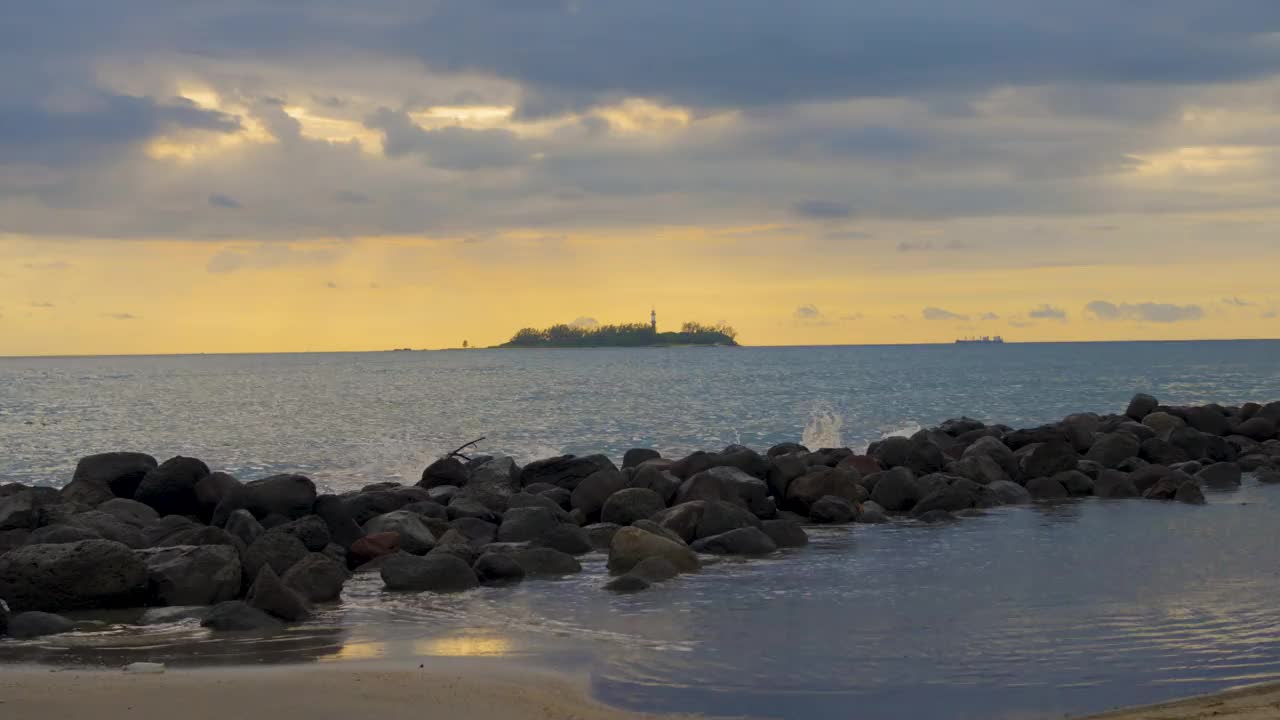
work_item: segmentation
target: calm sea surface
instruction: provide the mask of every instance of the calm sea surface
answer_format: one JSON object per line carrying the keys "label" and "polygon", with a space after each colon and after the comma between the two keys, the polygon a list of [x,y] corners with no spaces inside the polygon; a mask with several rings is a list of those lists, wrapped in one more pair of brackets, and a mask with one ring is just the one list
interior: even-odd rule
{"label": "calm sea surface", "polygon": [[[23,644],[0,643],[0,658],[60,663],[160,660],[179,665],[317,660],[416,662],[425,657],[489,656],[588,671],[600,698],[629,707],[792,718],[1050,718],[1280,678],[1280,489],[1248,479],[1237,492],[1211,492],[1204,508],[1137,501],[1090,501],[997,511],[950,526],[895,525],[816,530],[810,547],[765,560],[721,563],[636,596],[603,593],[603,556],[587,556],[583,575],[449,597],[383,595],[376,575],[350,581],[342,602],[270,644],[208,638],[192,621],[167,622],[139,635],[128,616],[98,616],[86,632]],[[961,414],[1023,426],[1079,411],[1116,411],[1139,389],[1172,403],[1280,399],[1280,342],[1215,342],[916,347],[601,350],[43,359],[0,359],[0,480],[62,485],[79,455],[110,450],[192,455],[247,479],[283,470],[305,471],[333,490],[389,479],[412,481],[433,455],[483,435],[485,451],[509,453],[524,461],[565,451],[621,453],[634,445],[675,453],[739,442],[761,448],[785,440],[854,446]]]}

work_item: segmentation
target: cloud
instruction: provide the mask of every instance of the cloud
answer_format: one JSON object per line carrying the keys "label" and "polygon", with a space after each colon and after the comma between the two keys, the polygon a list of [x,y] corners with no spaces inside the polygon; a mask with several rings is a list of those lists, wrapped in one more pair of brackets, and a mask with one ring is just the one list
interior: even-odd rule
{"label": "cloud", "polygon": [[821,312],[813,304],[806,304],[798,307],[793,311],[793,316],[796,320],[805,321],[817,320],[823,317]]}
{"label": "cloud", "polygon": [[600,326],[600,322],[595,317],[581,316],[570,323],[570,326],[581,329],[593,329]]}
{"label": "cloud", "polygon": [[1244,300],[1236,297],[1235,297],[1221,299],[1223,304],[1239,307],[1253,307],[1258,304],[1255,302]]}
{"label": "cloud", "polygon": [[338,289],[339,285],[333,281],[327,281],[324,286],[328,289]]}
{"label": "cloud", "polygon": [[793,213],[804,218],[824,220],[850,218],[853,214],[853,209],[848,204],[836,201],[819,199],[799,201],[792,206]]}
{"label": "cloud", "polygon": [[1085,307],[1085,311],[1097,319],[1105,321],[1125,321],[1159,323],[1173,323],[1200,320],[1203,316],[1203,309],[1197,305],[1182,305],[1146,302],[1134,304],[1123,303],[1119,305],[1099,300],[1088,303]]}
{"label": "cloud", "polygon": [[213,193],[208,196],[208,204],[213,207],[227,209],[238,209],[242,208],[242,204],[233,197],[219,193]]}
{"label": "cloud", "polygon": [[983,321],[996,321],[1000,319],[1000,315],[992,312],[984,312],[978,316],[978,320]]}
{"label": "cloud", "polygon": [[142,319],[139,317],[129,313],[107,313],[102,316],[112,319],[122,321],[129,321]]}
{"label": "cloud", "polygon": [[366,194],[348,190],[340,190],[334,194],[334,200],[339,203],[343,204],[358,205],[365,205],[371,203],[372,199]]}
{"label": "cloud", "polygon": [[206,270],[211,273],[228,273],[243,270],[260,270],[284,267],[321,266],[334,263],[342,257],[343,253],[338,248],[296,249],[288,245],[272,243],[263,243],[248,249],[230,248],[222,250],[213,256],[206,265]]}
{"label": "cloud", "polygon": [[958,240],[952,240],[940,245],[936,245],[932,241],[926,240],[909,240],[899,242],[896,247],[897,252],[903,253],[916,252],[924,252],[936,250],[954,251],[970,249],[972,246],[968,243]]}
{"label": "cloud", "polygon": [[41,309],[50,309],[55,308],[55,304],[51,302],[41,301],[34,301],[30,303],[30,307]]}
{"label": "cloud", "polygon": [[863,313],[859,312],[854,312],[852,313],[847,313],[840,315],[840,321],[858,321],[864,319]]}
{"label": "cloud", "polygon": [[922,316],[925,320],[934,321],[959,321],[968,320],[970,316],[955,313],[948,310],[936,307],[927,307],[922,310]]}
{"label": "cloud", "polygon": [[403,111],[395,111],[384,107],[371,114],[365,121],[366,128],[382,131],[384,152],[390,158],[419,154],[433,167],[460,171],[509,168],[529,163],[537,150],[510,130],[493,128],[487,129],[474,129],[452,126],[429,130],[418,125]]}
{"label": "cloud", "polygon": [[1067,312],[1063,309],[1052,306],[1048,304],[1041,304],[1041,305],[1029,311],[1028,316],[1034,319],[1044,319],[1065,322],[1067,321]]}
{"label": "cloud", "polygon": [[1017,328],[1025,328],[1033,326],[1034,323],[1021,317],[1012,317],[1008,320],[1008,324],[1012,327]]}
{"label": "cloud", "polygon": [[30,270],[45,271],[56,271],[65,270],[73,267],[72,263],[61,260],[56,261],[36,262],[24,263],[23,267]]}

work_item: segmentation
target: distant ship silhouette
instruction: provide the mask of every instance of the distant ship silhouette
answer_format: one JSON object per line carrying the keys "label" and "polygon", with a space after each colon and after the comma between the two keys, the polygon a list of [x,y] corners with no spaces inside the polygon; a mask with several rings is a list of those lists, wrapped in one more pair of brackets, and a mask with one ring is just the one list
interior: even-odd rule
{"label": "distant ship silhouette", "polygon": [[985,336],[965,338],[956,339],[954,344],[1004,344],[1004,340],[1002,336],[997,335],[995,336]]}

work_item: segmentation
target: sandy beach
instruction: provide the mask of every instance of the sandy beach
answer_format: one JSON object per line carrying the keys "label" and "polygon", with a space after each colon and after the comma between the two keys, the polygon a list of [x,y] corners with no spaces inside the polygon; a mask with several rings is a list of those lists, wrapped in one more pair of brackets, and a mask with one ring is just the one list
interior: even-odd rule
{"label": "sandy beach", "polygon": [[1084,720],[1199,720],[1207,717],[1216,720],[1273,720],[1280,717],[1280,683],[1268,683],[1215,694],[1194,697],[1155,705],[1119,710],[1090,717]]}

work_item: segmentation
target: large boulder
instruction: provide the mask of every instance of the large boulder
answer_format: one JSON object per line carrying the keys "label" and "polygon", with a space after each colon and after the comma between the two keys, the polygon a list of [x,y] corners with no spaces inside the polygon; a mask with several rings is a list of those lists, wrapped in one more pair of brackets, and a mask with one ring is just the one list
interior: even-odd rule
{"label": "large boulder", "polygon": [[607,550],[611,544],[613,536],[621,526],[611,523],[604,523],[602,522],[586,526],[582,528],[587,535],[590,542],[594,550]]}
{"label": "large boulder", "polygon": [[123,521],[117,516],[98,510],[75,514],[69,518],[66,524],[85,529],[93,532],[103,539],[121,543],[131,548],[142,548],[151,545],[146,536],[143,528]]}
{"label": "large boulder", "polygon": [[240,497],[244,490],[244,485],[238,480],[229,474],[221,472],[213,472],[198,482],[195,487],[196,498],[201,508],[200,517],[207,521],[212,520],[217,511],[218,506],[230,496]]}
{"label": "large boulder", "polygon": [[293,565],[307,556],[309,552],[304,544],[293,535],[268,530],[252,544],[248,546],[243,556],[242,561],[245,577],[251,581],[256,578],[264,566],[270,566],[277,575],[285,574]]}
{"label": "large boulder", "polygon": [[1185,421],[1179,417],[1163,411],[1158,411],[1149,414],[1141,421],[1143,425],[1149,428],[1159,436],[1166,434],[1177,428],[1185,426]]}
{"label": "large boulder", "polygon": [[382,565],[381,576],[387,589],[393,591],[449,593],[465,591],[478,586],[479,582],[475,573],[466,562],[451,554],[441,553],[421,557],[404,553],[397,553],[386,560]]}
{"label": "large boulder", "polygon": [[85,528],[68,525],[53,525],[41,527],[31,532],[26,539],[24,545],[55,544],[68,543],[94,539],[103,539],[98,533]]}
{"label": "large boulder", "polygon": [[387,532],[363,536],[352,544],[347,553],[348,568],[357,568],[390,556],[399,551],[399,534],[394,532]]}
{"label": "large boulder", "polygon": [[137,551],[146,566],[149,604],[167,606],[213,605],[239,596],[242,585],[242,568],[239,555],[233,547],[225,545],[204,545],[200,546],[178,546]]}
{"label": "large boulder", "polygon": [[326,523],[332,542],[346,549],[350,548],[355,541],[364,536],[364,532],[354,519],[343,499],[332,495],[322,495],[317,497],[313,507],[314,513]]}
{"label": "large boulder", "polygon": [[642,560],[649,557],[661,557],[672,563],[680,572],[695,572],[700,568],[700,564],[694,552],[688,547],[666,538],[635,527],[623,527],[614,534],[609,552],[608,569],[615,574],[625,573],[631,570]]}
{"label": "large boulder", "polygon": [[1154,397],[1147,394],[1140,393],[1133,396],[1125,412],[1126,416],[1136,421],[1142,421],[1146,416],[1155,411],[1159,404],[1158,400]]}
{"label": "large boulder", "polygon": [[1277,437],[1277,421],[1265,417],[1257,416],[1241,422],[1236,429],[1237,434],[1259,442],[1263,442]]}
{"label": "large boulder", "polygon": [[1000,505],[1010,505],[1029,504],[1033,499],[1031,493],[1024,487],[1012,481],[997,481],[987,485],[988,492]]}
{"label": "large boulder", "polygon": [[1061,472],[1075,469],[1080,458],[1072,445],[1065,441],[1060,440],[1030,445],[1020,459],[1020,467],[1021,477],[1034,478],[1051,476]]}
{"label": "large boulder", "polygon": [[306,600],[285,584],[269,565],[263,565],[245,599],[248,605],[287,622],[298,622],[310,618],[311,612]]}
{"label": "large boulder", "polygon": [[482,545],[492,542],[496,539],[498,525],[476,518],[463,517],[452,520],[449,524],[452,529],[456,530],[465,537],[471,544]]}
{"label": "large boulder", "polygon": [[1202,491],[1199,485],[1193,482],[1183,482],[1177,489],[1174,495],[1173,499],[1178,502],[1196,505],[1202,505],[1206,504],[1206,500]]}
{"label": "large boulder", "polygon": [[[769,487],[765,481],[754,475],[735,466],[722,465],[703,472],[688,481],[693,483],[698,477],[712,476],[718,479],[722,495],[720,499],[743,506],[759,517],[773,517],[777,509],[774,503],[769,497]],[[767,473],[767,466],[761,457],[762,466],[756,469],[763,475]],[[756,458],[761,458],[752,451],[746,450],[735,454],[749,453]]]}
{"label": "large boulder", "polygon": [[847,499],[831,495],[827,495],[820,498],[809,507],[809,516],[812,522],[819,524],[845,524],[853,521],[858,513],[857,507]]}
{"label": "large boulder", "polygon": [[281,474],[244,484],[246,507],[259,519],[272,515],[278,515],[291,519],[295,519],[312,514],[317,495],[315,484],[310,478],[296,474]]}
{"label": "large boulder", "polygon": [[571,455],[564,455],[530,463],[521,470],[519,483],[522,487],[541,482],[553,484],[571,491],[575,490],[584,479],[602,470],[618,470],[607,457],[600,455],[578,457]]}
{"label": "large boulder", "polygon": [[906,467],[896,467],[877,475],[870,498],[887,511],[896,512],[909,510],[918,500],[914,473]]}
{"label": "large boulder", "polygon": [[310,552],[318,552],[324,549],[332,540],[327,525],[321,517],[314,515],[307,515],[296,520],[276,526],[271,531],[293,535],[299,539]]}
{"label": "large boulder", "polygon": [[771,456],[766,481],[773,496],[778,499],[785,499],[790,483],[811,471],[808,464],[800,453],[793,452]]}
{"label": "large boulder", "polygon": [[975,493],[970,489],[961,485],[945,485],[934,490],[920,499],[912,508],[912,514],[918,516],[934,510],[942,510],[950,512],[954,512],[975,507]]}
{"label": "large boulder", "polygon": [[1086,459],[1097,463],[1104,468],[1114,469],[1120,466],[1122,462],[1129,458],[1138,456],[1141,449],[1141,444],[1138,439],[1130,433],[1122,432],[1117,432],[1104,435],[1095,440],[1085,456]]}
{"label": "large boulder", "polygon": [[9,619],[7,632],[13,638],[19,640],[30,639],[69,632],[74,629],[74,624],[71,620],[56,614],[37,611],[20,612]]}
{"label": "large boulder", "polygon": [[642,488],[626,488],[616,492],[605,502],[601,512],[602,522],[620,525],[629,525],[638,520],[649,518],[667,508],[663,497],[653,490]]}
{"label": "large boulder", "polygon": [[515,584],[524,580],[526,574],[524,569],[516,559],[509,555],[497,553],[487,553],[482,555],[477,559],[472,568],[481,585],[492,586],[501,586]]}
{"label": "large boulder", "polygon": [[1093,494],[1100,498],[1117,499],[1134,498],[1140,496],[1140,492],[1131,479],[1129,475],[1118,470],[1104,469],[1098,475],[1094,482]]}
{"label": "large boulder", "polygon": [[626,481],[626,488],[639,488],[651,490],[659,495],[665,505],[673,500],[681,485],[681,481],[665,469],[654,463],[646,463],[634,469]]}
{"label": "large boulder", "polygon": [[140,605],[146,596],[148,575],[145,563],[127,546],[107,540],[87,540],[76,543],[20,547],[0,556],[0,600],[4,600],[12,611],[40,610],[49,612],[82,609],[97,609]]}
{"label": "large boulder", "polygon": [[867,491],[859,483],[859,475],[851,468],[828,468],[822,467],[799,477],[792,481],[787,488],[786,506],[796,512],[808,515],[813,504],[825,496],[832,496],[845,499],[851,503],[858,503],[867,499]]}
{"label": "large boulder", "polygon": [[224,526],[224,530],[244,543],[246,547],[251,545],[266,531],[250,511],[243,509],[238,509],[230,514]]}
{"label": "large boulder", "polygon": [[535,539],[533,543],[538,546],[557,550],[570,555],[581,555],[592,551],[594,547],[589,534],[580,526],[568,523],[560,523]]}
{"label": "large boulder", "polygon": [[179,456],[168,460],[146,473],[137,487],[133,499],[150,506],[162,515],[198,515],[202,508],[195,492],[196,485],[211,473],[207,465],[198,459]]}
{"label": "large boulder", "polygon": [[42,501],[33,490],[24,490],[5,497],[0,497],[0,531],[15,530],[33,530],[40,525]]}
{"label": "large boulder", "polygon": [[270,633],[282,630],[283,626],[280,620],[242,601],[232,600],[215,605],[201,622],[202,627],[207,627],[216,632],[241,632]]}
{"label": "large boulder", "polygon": [[1221,436],[1228,434],[1230,426],[1226,416],[1217,408],[1209,406],[1193,407],[1186,410],[1185,419],[1188,425],[1197,430],[1208,435]]}
{"label": "large boulder", "polygon": [[806,532],[798,522],[787,518],[777,518],[763,521],[761,529],[770,537],[779,548],[788,548],[801,547],[807,545],[809,540]]}
{"label": "large boulder", "polygon": [[461,487],[467,484],[469,476],[462,462],[455,457],[444,457],[435,461],[424,470],[420,480],[417,484],[418,487],[427,488],[442,486],[454,486]]}
{"label": "large boulder", "polygon": [[334,601],[340,598],[344,584],[349,576],[344,566],[326,554],[313,552],[293,565],[281,578],[282,582],[309,603],[321,603]]}
{"label": "large boulder", "polygon": [[1053,479],[1055,479],[1067,489],[1069,495],[1074,496],[1088,496],[1093,494],[1094,490],[1094,480],[1084,473],[1078,470],[1071,470],[1056,474]]}
{"label": "large boulder", "polygon": [[571,506],[582,511],[589,520],[598,518],[607,499],[615,493],[625,488],[625,478],[621,472],[612,468],[597,471],[580,480],[572,491],[571,500]]}
{"label": "large boulder", "polygon": [[658,451],[647,448],[634,448],[629,450],[624,454],[623,461],[623,469],[637,467],[646,462],[652,460],[660,459],[661,455]]}
{"label": "large boulder", "polygon": [[1035,500],[1043,500],[1062,499],[1070,496],[1064,485],[1054,477],[1037,477],[1027,481],[1025,488]]}
{"label": "large boulder", "polygon": [[[344,508],[352,521],[361,526],[374,517],[398,510],[412,503],[432,500],[430,492],[421,488],[413,487],[364,491],[342,498]],[[318,511],[317,515],[326,516]]]}
{"label": "large boulder", "polygon": [[993,482],[1011,480],[1010,476],[999,463],[989,455],[980,452],[965,455],[947,466],[947,472],[960,476],[982,485],[987,485]]}
{"label": "large boulder", "polygon": [[[995,462],[1011,480],[1017,477],[1018,471],[1018,462],[1013,450],[998,438],[991,436],[985,436],[976,440],[963,451],[961,460],[979,456],[984,456]],[[981,482],[976,478],[969,478],[977,481]]]}
{"label": "large boulder", "polygon": [[509,510],[503,515],[502,522],[498,528],[497,536],[498,542],[528,542],[536,540],[561,524],[560,520],[553,511],[543,507],[523,507]]}
{"label": "large boulder", "polygon": [[399,537],[399,549],[412,555],[425,555],[434,547],[436,538],[425,522],[422,516],[409,511],[397,510],[371,519],[365,523],[363,530],[368,535],[395,532]]}
{"label": "large boulder", "polygon": [[150,455],[132,452],[113,452],[87,456],[79,460],[71,481],[63,490],[63,497],[69,500],[92,506],[109,500],[113,497],[132,498],[145,475],[158,467],[157,461]]}
{"label": "large boulder", "polygon": [[691,548],[696,552],[707,554],[752,556],[769,554],[777,551],[777,546],[769,536],[758,528],[746,527],[711,536],[694,542]]}
{"label": "large boulder", "polygon": [[[477,491],[506,496],[518,491],[521,486],[519,479],[521,470],[513,458],[505,455],[485,458],[477,458],[467,465],[468,479],[466,485],[467,491]],[[431,490],[448,486],[437,486]]]}
{"label": "large boulder", "polygon": [[127,498],[114,498],[97,506],[96,511],[113,517],[125,524],[140,528],[151,524],[160,519],[155,510],[144,504]]}
{"label": "large boulder", "polygon": [[1193,476],[1206,486],[1213,487],[1232,487],[1241,485],[1243,473],[1239,465],[1233,462],[1220,462],[1207,466]]}
{"label": "large boulder", "polygon": [[583,570],[581,564],[571,555],[549,547],[531,547],[518,549],[511,553],[511,557],[521,566],[525,573],[526,577],[555,577],[579,573]]}

